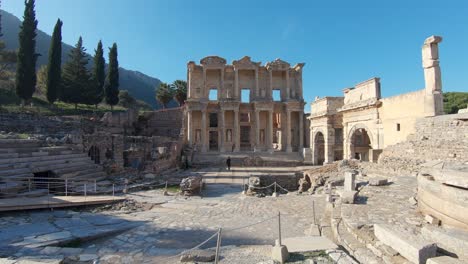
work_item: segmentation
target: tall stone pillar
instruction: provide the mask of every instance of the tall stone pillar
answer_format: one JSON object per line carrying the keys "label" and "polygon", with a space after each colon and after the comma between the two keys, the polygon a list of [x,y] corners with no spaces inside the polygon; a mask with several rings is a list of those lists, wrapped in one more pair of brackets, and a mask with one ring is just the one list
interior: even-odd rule
{"label": "tall stone pillar", "polygon": [[187,110],[187,136],[188,144],[191,145],[193,144],[193,125],[192,112],[191,110]]}
{"label": "tall stone pillar", "polygon": [[326,164],[330,163],[334,161],[334,149],[335,135],[334,128],[331,126],[327,126],[326,130],[325,131],[326,135],[324,135],[324,141],[325,139],[324,146],[324,164]]}
{"label": "tall stone pillar", "polygon": [[304,143],[304,118],[303,120],[304,115],[303,112],[298,112],[299,116],[299,144],[298,149],[299,147],[299,152],[302,152],[302,150]]}
{"label": "tall stone pillar", "polygon": [[443,102],[442,87],[441,72],[439,64],[439,58],[438,43],[442,42],[442,38],[438,36],[431,36],[425,40],[424,44],[422,48],[422,58],[424,71],[425,83],[425,97],[424,110],[426,116],[432,116],[439,115],[443,114]]}
{"label": "tall stone pillar", "polygon": [[240,130],[239,123],[240,125],[239,118],[239,112],[240,111],[236,110],[234,112],[234,130],[233,139],[235,146],[234,145],[234,150],[235,152],[239,152],[240,148]]}
{"label": "tall stone pillar", "polygon": [[260,125],[259,114],[259,110],[255,110],[255,146],[254,150],[255,152],[259,151],[260,143]]}
{"label": "tall stone pillar", "polygon": [[269,151],[273,151],[273,110],[269,110],[271,111],[268,111],[268,129],[266,137],[267,137],[267,150]]}
{"label": "tall stone pillar", "polygon": [[206,99],[207,98],[209,97],[209,91],[206,87],[207,83],[206,85],[206,69],[207,68],[203,67],[203,88],[202,93]]}
{"label": "tall stone pillar", "polygon": [[192,98],[193,94],[192,95],[192,90],[193,88],[191,84],[192,82],[192,77],[193,69],[190,65],[188,68],[188,74],[187,78],[188,76],[187,85],[188,86],[187,93],[187,98]]}
{"label": "tall stone pillar", "polygon": [[201,126],[201,145],[202,143],[201,150],[202,152],[206,152],[208,150],[207,143],[207,129],[206,114],[207,114],[206,110],[202,110],[201,115],[202,115]]}
{"label": "tall stone pillar", "polygon": [[234,69],[235,75],[235,80],[234,78],[235,86],[235,94],[234,98],[238,99],[240,98],[239,87],[239,80],[238,69],[236,68]]}
{"label": "tall stone pillar", "polygon": [[270,96],[268,96],[272,101],[273,97],[273,76],[272,76],[273,74],[272,70],[268,70],[269,74],[269,88],[268,95]]}
{"label": "tall stone pillar", "polygon": [[259,75],[257,67],[255,70],[255,81],[256,97],[259,97],[260,95],[259,79]]}
{"label": "tall stone pillar", "polygon": [[290,69],[286,70],[286,99],[290,99],[290,81],[289,70]]}
{"label": "tall stone pillar", "polygon": [[286,139],[286,152],[292,152],[291,141],[291,111],[287,110],[286,113],[286,129],[285,133]]}
{"label": "tall stone pillar", "polygon": [[224,152],[225,150],[225,115],[225,111],[221,109],[220,112],[220,128],[219,145],[219,150],[220,152]]}
{"label": "tall stone pillar", "polygon": [[220,87],[217,96],[218,94],[218,100],[219,100],[224,97],[225,97],[224,92],[224,67],[220,69],[220,79],[221,79],[220,83]]}

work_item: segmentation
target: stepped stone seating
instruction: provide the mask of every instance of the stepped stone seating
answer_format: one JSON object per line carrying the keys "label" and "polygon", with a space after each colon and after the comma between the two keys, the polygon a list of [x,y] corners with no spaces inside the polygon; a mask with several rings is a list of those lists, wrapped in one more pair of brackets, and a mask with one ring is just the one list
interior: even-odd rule
{"label": "stepped stone seating", "polygon": [[0,197],[31,196],[42,195],[48,193],[41,190],[34,190],[36,180],[40,181],[42,185],[49,184],[64,184],[65,180],[72,182],[83,181],[99,181],[105,179],[106,175],[101,165],[95,164],[88,155],[75,146],[71,145],[59,146],[47,146],[44,141],[37,140],[15,139],[0,139]]}
{"label": "stepped stone seating", "polygon": [[275,152],[273,153],[259,152],[255,153],[249,152],[228,152],[224,153],[212,152],[208,152],[204,153],[200,152],[195,152],[193,155],[193,164],[199,166],[225,166],[227,157],[230,157],[232,166],[244,166],[249,167],[253,166],[260,167],[294,167],[303,165],[303,157],[298,153]]}

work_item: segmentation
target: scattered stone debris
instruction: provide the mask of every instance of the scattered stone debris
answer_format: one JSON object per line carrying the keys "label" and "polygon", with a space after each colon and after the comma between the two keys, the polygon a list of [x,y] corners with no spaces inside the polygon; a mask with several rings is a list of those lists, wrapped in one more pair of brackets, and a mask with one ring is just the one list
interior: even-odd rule
{"label": "scattered stone debris", "polygon": [[180,258],[180,262],[210,262],[214,261],[215,257],[215,252],[211,250],[203,250],[197,249],[199,250],[194,250],[183,252]]}
{"label": "scattered stone debris", "polygon": [[203,187],[202,177],[200,176],[191,176],[183,179],[180,184],[180,189],[183,194],[187,196],[190,196],[200,194],[201,190]]}

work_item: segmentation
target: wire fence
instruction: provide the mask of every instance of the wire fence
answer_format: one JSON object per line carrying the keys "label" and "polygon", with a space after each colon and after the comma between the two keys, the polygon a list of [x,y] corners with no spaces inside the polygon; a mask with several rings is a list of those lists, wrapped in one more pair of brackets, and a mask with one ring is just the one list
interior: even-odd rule
{"label": "wire fence", "polygon": [[100,195],[111,195],[113,196],[126,193],[130,191],[146,188],[156,188],[164,186],[167,191],[168,186],[168,182],[155,182],[137,183],[131,184],[127,182],[120,183],[102,182],[95,180],[82,180],[40,177],[9,177],[1,181],[4,183],[0,183],[0,198],[22,197],[46,195],[65,196],[77,196]]}

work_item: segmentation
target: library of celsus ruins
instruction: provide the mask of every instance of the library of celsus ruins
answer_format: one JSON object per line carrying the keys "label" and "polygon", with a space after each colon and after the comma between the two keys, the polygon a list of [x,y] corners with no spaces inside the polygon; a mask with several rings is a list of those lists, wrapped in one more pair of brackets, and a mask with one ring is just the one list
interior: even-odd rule
{"label": "library of celsus ruins", "polygon": [[289,63],[278,59],[263,65],[259,62],[254,62],[247,56],[235,61],[230,66],[223,58],[216,56],[209,56],[201,60],[199,65],[192,61],[188,63],[188,78],[187,121],[187,142],[202,152],[214,151],[218,152],[237,152],[241,151],[268,152],[276,151],[297,152],[302,151],[304,134],[303,130],[304,102],[302,92],[302,70],[305,63],[299,63],[291,67]]}

